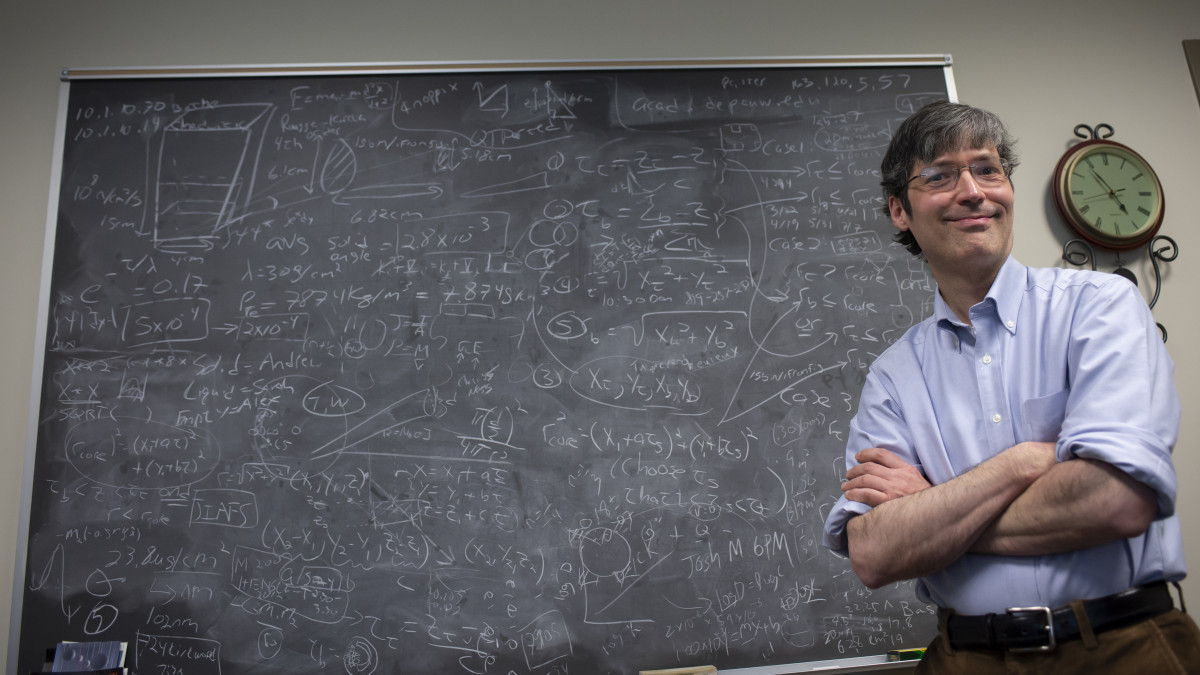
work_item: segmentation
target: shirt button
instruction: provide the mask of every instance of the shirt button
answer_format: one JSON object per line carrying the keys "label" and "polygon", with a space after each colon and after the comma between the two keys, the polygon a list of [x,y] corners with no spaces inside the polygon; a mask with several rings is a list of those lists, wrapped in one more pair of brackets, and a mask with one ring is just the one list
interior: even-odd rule
{"label": "shirt button", "polygon": [[1015,327],[1015,321],[1010,320],[1006,322],[1006,326],[1011,329]]}
{"label": "shirt button", "polygon": [[982,357],[982,362],[986,365],[991,363],[992,362],[992,358],[990,355],[986,355]]}
{"label": "shirt button", "polygon": [[991,420],[995,423],[999,424],[1002,420],[1002,416],[998,413],[997,413],[992,416]]}

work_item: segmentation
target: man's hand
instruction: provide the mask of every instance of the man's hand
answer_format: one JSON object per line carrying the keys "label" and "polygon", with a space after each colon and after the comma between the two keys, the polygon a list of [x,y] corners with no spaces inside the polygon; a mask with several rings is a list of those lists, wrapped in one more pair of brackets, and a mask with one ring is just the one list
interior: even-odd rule
{"label": "man's hand", "polygon": [[846,475],[847,480],[840,486],[847,499],[863,503],[875,507],[897,498],[907,496],[926,489],[932,486],[917,469],[890,451],[878,447],[865,449],[855,454],[855,459],[860,463],[849,470]]}

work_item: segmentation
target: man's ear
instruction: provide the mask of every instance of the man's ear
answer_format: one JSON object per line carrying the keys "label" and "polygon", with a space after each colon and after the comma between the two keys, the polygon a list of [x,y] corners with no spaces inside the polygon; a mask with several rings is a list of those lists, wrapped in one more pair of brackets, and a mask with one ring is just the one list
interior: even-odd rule
{"label": "man's ear", "polygon": [[889,212],[893,224],[899,231],[908,231],[910,227],[911,221],[910,215],[905,209],[902,200],[895,195],[891,195],[888,202]]}

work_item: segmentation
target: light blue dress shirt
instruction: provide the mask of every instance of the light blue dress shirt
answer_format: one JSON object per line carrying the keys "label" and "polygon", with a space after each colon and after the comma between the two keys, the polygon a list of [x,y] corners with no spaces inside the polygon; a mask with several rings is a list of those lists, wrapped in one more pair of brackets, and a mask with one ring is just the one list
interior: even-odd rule
{"label": "light blue dress shirt", "polygon": [[[1100,597],[1158,579],[1179,580],[1186,572],[1180,527],[1175,511],[1177,480],[1171,457],[1179,428],[1180,405],[1173,378],[1173,365],[1144,299],[1134,285],[1117,275],[1077,270],[1028,268],[1009,257],[985,299],[970,309],[971,326],[961,323],[938,294],[933,315],[911,329],[872,364],[848,436],[846,467],[854,466],[854,454],[867,447],[885,447],[919,468],[933,485],[944,483],[1019,442],[1032,441],[1056,442],[1058,461],[1085,458],[1105,461],[1157,491],[1159,515],[1145,535],[1067,554],[1023,557],[967,554],[944,570],[918,580],[917,593],[922,600],[966,614],[983,614],[1020,606],[1061,606],[1075,599]],[[842,497],[827,516],[823,545],[845,555],[847,521],[871,507]]]}

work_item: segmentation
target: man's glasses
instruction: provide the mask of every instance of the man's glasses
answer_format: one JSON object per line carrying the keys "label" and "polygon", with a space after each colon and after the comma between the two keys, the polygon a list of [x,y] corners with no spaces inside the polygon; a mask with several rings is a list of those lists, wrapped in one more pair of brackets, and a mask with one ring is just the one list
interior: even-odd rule
{"label": "man's glasses", "polygon": [[937,165],[926,167],[915,176],[909,178],[905,185],[915,184],[919,188],[930,191],[935,191],[952,189],[957,185],[960,173],[965,169],[969,169],[973,178],[977,183],[990,186],[1000,184],[1006,181],[1011,171],[1011,163],[1006,160],[998,159],[985,161],[965,166],[943,165]]}

